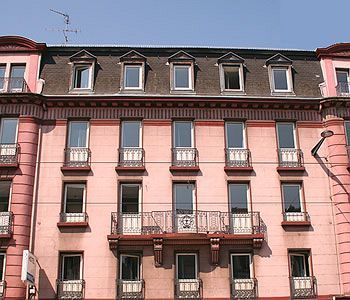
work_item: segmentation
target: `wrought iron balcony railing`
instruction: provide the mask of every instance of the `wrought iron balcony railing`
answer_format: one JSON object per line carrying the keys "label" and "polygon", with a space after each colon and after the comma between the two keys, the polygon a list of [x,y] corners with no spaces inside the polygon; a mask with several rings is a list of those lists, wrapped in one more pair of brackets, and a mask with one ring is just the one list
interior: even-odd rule
{"label": "wrought iron balcony railing", "polygon": [[5,293],[6,285],[6,281],[2,280],[1,282],[0,280],[0,299],[2,299],[0,300],[5,299]]}
{"label": "wrought iron balcony railing", "polygon": [[225,149],[226,165],[228,167],[251,167],[251,155],[249,150],[247,149],[231,149],[227,148]]}
{"label": "wrought iron balcony railing", "polygon": [[304,165],[303,153],[300,149],[286,148],[280,148],[279,150],[278,148],[279,167],[294,168],[303,167]]}
{"label": "wrought iron balcony railing", "polygon": [[77,300],[84,299],[85,280],[57,280],[57,299],[75,299]]}
{"label": "wrought iron balcony railing", "polygon": [[123,280],[119,279],[118,281],[117,279],[117,299],[140,299],[138,300],[144,299],[144,280]]}
{"label": "wrought iron balcony railing", "polygon": [[88,222],[88,216],[86,212],[81,212],[83,213],[60,213],[60,220],[58,220],[62,223],[77,223]]}
{"label": "wrought iron balcony railing", "polygon": [[64,151],[65,154],[64,167],[90,167],[91,159],[91,152],[89,148],[81,147],[73,147],[69,148],[66,148]]}
{"label": "wrought iron balcony railing", "polygon": [[231,279],[231,299],[249,299],[254,300],[252,299],[257,299],[257,280],[254,278],[250,279]]}
{"label": "wrought iron balcony railing", "polygon": [[175,281],[175,299],[201,299],[201,295],[202,283],[201,279],[178,279],[176,280]]}
{"label": "wrought iron balcony railing", "polygon": [[198,150],[195,148],[173,148],[172,151],[172,166],[177,167],[194,167],[198,166]]}
{"label": "wrought iron balcony railing", "polygon": [[11,212],[0,212],[0,236],[3,235],[12,235],[13,231],[13,213]]}
{"label": "wrought iron balcony railing", "polygon": [[339,82],[337,86],[336,87],[337,96],[342,96],[349,97],[350,95],[350,83],[346,82]]}
{"label": "wrought iron balcony railing", "polygon": [[0,164],[3,165],[13,165],[18,163],[19,144],[15,143],[13,144],[0,144]]}
{"label": "wrought iron balcony railing", "polygon": [[119,151],[119,155],[118,166],[121,167],[143,167],[144,165],[144,149],[140,148],[120,148]]}
{"label": "wrought iron balcony railing", "polygon": [[288,222],[310,222],[310,217],[308,213],[306,212],[283,212],[283,221]]}
{"label": "wrought iron balcony railing", "polygon": [[309,277],[292,277],[290,278],[291,284],[291,295],[292,299],[298,299],[315,298],[317,295],[317,291],[316,278],[313,276]]}
{"label": "wrought iron balcony railing", "polygon": [[157,211],[137,213],[124,213],[112,212],[111,217],[111,234],[138,235],[160,234],[167,233],[214,233],[237,234],[256,234],[263,233],[263,228],[259,212],[251,212],[238,214],[225,212],[213,211],[202,211],[178,210],[176,211]]}
{"label": "wrought iron balcony railing", "polygon": [[0,93],[28,93],[31,91],[30,90],[24,78],[22,77],[0,77]]}

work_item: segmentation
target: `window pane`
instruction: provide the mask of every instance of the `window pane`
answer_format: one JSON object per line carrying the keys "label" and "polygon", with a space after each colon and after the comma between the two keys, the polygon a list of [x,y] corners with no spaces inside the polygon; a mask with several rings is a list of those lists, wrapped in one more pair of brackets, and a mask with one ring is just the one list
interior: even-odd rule
{"label": "window pane", "polygon": [[341,71],[337,70],[336,72],[337,82],[340,83],[347,83],[348,81],[348,72],[344,71]]}
{"label": "window pane", "polygon": [[175,208],[178,214],[179,213],[192,213],[193,211],[193,197],[194,185],[192,184],[175,184],[174,186],[175,198]]}
{"label": "window pane", "polygon": [[87,147],[87,136],[88,122],[70,122],[69,124],[70,128],[69,135],[69,147]]}
{"label": "window pane", "polygon": [[291,255],[291,269],[292,277],[306,277],[310,276],[309,274],[308,255],[306,254],[299,254],[297,255]]}
{"label": "window pane", "polygon": [[195,255],[179,255],[177,256],[178,262],[178,266],[177,264],[178,269],[177,271],[178,277],[176,278],[181,279],[195,279],[197,278],[196,269],[196,265],[195,267],[196,262]]}
{"label": "window pane", "polygon": [[295,148],[294,135],[294,124],[290,123],[279,123],[277,124],[278,144],[279,148]]}
{"label": "window pane", "polygon": [[235,279],[249,279],[251,278],[250,271],[250,259],[249,255],[233,255],[232,258],[232,264],[233,272],[232,272],[234,280]]}
{"label": "window pane", "polygon": [[11,181],[0,181],[0,212],[7,212],[9,208],[10,193],[11,185]]}
{"label": "window pane", "polygon": [[227,147],[230,148],[244,148],[244,141],[243,134],[244,128],[243,123],[227,123],[226,127],[227,131],[226,136],[227,134]]}
{"label": "window pane", "polygon": [[248,185],[246,184],[229,184],[229,188],[231,209],[231,213],[247,213],[248,211],[248,200],[247,196],[248,192]]}
{"label": "window pane", "polygon": [[5,80],[4,82],[6,67],[6,66],[0,66],[0,89],[3,89],[4,87]]}
{"label": "window pane", "polygon": [[123,122],[122,125],[122,147],[139,147],[140,145],[140,122]]}
{"label": "window pane", "polygon": [[68,213],[79,213],[83,212],[83,203],[85,186],[80,184],[75,185],[71,184],[67,185],[66,186],[66,205],[65,212]]}
{"label": "window pane", "polygon": [[139,257],[121,255],[121,279],[126,280],[139,280]]}
{"label": "window pane", "polygon": [[190,87],[189,76],[190,67],[188,66],[174,66],[175,78],[175,88],[188,88]]}
{"label": "window pane", "polygon": [[0,254],[0,280],[4,280],[4,272],[5,258],[5,254],[1,253],[3,254]]}
{"label": "window pane", "polygon": [[192,123],[190,122],[175,122],[175,147],[192,147]]}
{"label": "window pane", "polygon": [[77,280],[81,279],[80,273],[80,269],[81,257],[79,256],[64,256],[63,259],[63,274],[62,279],[65,280]]}
{"label": "window pane", "polygon": [[284,208],[285,212],[301,212],[300,190],[300,185],[287,185],[283,184],[282,187],[283,192]]}
{"label": "window pane", "polygon": [[350,122],[345,122],[345,128],[346,134],[347,144],[349,147],[350,143]]}
{"label": "window pane", "polygon": [[76,73],[75,78],[75,88],[89,88],[90,80],[90,68],[88,67],[82,67],[74,69]]}
{"label": "window pane", "polygon": [[122,204],[122,213],[139,213],[139,189],[140,189],[139,185],[123,185],[121,186],[122,198],[121,200]]}
{"label": "window pane", "polygon": [[277,90],[288,90],[287,71],[287,69],[273,69],[274,83],[274,89]]}
{"label": "window pane", "polygon": [[140,86],[140,73],[141,69],[139,66],[135,66],[131,67],[132,66],[126,66],[125,69],[125,87],[130,88],[139,88]]}
{"label": "window pane", "polygon": [[1,130],[0,143],[3,144],[12,144],[16,143],[17,130],[17,126],[18,120],[16,119],[3,119],[1,123],[2,127]]}
{"label": "window pane", "polygon": [[21,66],[11,66],[11,71],[10,78],[11,76],[10,83],[10,90],[16,89],[21,90],[23,87],[23,82],[25,69],[25,65]]}
{"label": "window pane", "polygon": [[240,89],[240,82],[239,67],[229,66],[231,67],[225,66],[224,69],[224,73],[225,89]]}

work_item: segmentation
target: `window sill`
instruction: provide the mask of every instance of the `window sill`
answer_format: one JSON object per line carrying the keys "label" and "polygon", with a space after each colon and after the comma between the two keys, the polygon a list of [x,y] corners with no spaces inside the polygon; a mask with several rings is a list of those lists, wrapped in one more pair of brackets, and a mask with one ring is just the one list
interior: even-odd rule
{"label": "window sill", "polygon": [[91,167],[89,166],[73,167],[75,166],[63,166],[62,168],[61,166],[61,171],[64,172],[89,172],[91,171]]}
{"label": "window sill", "polygon": [[170,172],[199,172],[200,170],[199,166],[170,166],[169,168]]}
{"label": "window sill", "polygon": [[94,91],[91,89],[71,89],[69,92],[69,94],[94,94]]}
{"label": "window sill", "polygon": [[12,233],[4,233],[0,234],[0,239],[10,239],[12,237]]}
{"label": "window sill", "polygon": [[144,94],[145,92],[146,91],[142,88],[132,88],[128,89],[122,88],[120,91],[121,94]]}
{"label": "window sill", "polygon": [[292,167],[277,167],[277,172],[303,172],[305,171],[305,167],[301,166],[300,167],[296,167],[290,166]]}
{"label": "window sill", "polygon": [[0,168],[12,168],[14,169],[19,167],[19,164],[17,163],[0,163]]}
{"label": "window sill", "polygon": [[232,95],[246,95],[246,92],[243,90],[222,90],[221,93],[221,95],[227,96]]}
{"label": "window sill", "polygon": [[145,172],[146,170],[145,166],[131,167],[133,166],[117,166],[116,168],[115,166],[115,171],[119,173],[126,172]]}
{"label": "window sill", "polygon": [[281,224],[281,226],[285,227],[290,226],[300,226],[302,227],[311,226],[311,222],[309,221],[282,221]]}
{"label": "window sill", "polygon": [[291,96],[295,97],[297,95],[293,92],[295,91],[271,91],[271,95],[274,96]]}
{"label": "window sill", "polygon": [[57,225],[58,228],[69,228],[76,227],[83,228],[88,227],[88,222],[58,222]]}
{"label": "window sill", "polygon": [[253,167],[251,166],[225,166],[224,169],[224,171],[228,173],[233,172],[251,172],[253,171]]}
{"label": "window sill", "polygon": [[173,94],[193,94],[193,95],[197,93],[195,91],[191,89],[192,90],[183,89],[185,90],[179,89],[174,89],[170,90],[170,93]]}

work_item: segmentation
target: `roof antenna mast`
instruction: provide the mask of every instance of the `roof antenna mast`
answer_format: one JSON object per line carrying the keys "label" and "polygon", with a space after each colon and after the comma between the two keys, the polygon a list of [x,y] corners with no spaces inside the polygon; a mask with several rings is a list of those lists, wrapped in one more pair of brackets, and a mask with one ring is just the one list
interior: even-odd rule
{"label": "roof antenna mast", "polygon": [[64,42],[65,46],[69,41],[68,36],[69,33],[76,33],[76,34],[81,31],[77,29],[71,29],[69,28],[70,22],[70,16],[66,13],[61,12],[53,9],[49,9],[50,11],[59,15],[63,16],[65,25],[64,29],[59,29],[56,31],[60,31],[63,33],[64,37]]}

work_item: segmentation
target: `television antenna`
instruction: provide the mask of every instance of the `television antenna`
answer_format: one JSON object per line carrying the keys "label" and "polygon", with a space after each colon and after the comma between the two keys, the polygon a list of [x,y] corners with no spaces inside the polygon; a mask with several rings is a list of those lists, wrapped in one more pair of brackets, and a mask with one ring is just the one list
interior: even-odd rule
{"label": "television antenna", "polygon": [[59,31],[63,33],[64,37],[64,44],[67,44],[69,40],[68,38],[68,34],[71,33],[76,33],[76,34],[81,31],[77,29],[70,29],[69,24],[70,26],[70,17],[67,13],[63,13],[63,12],[52,9],[48,9],[52,12],[62,16],[64,18],[64,22],[65,26],[64,29],[56,29],[56,31]]}

